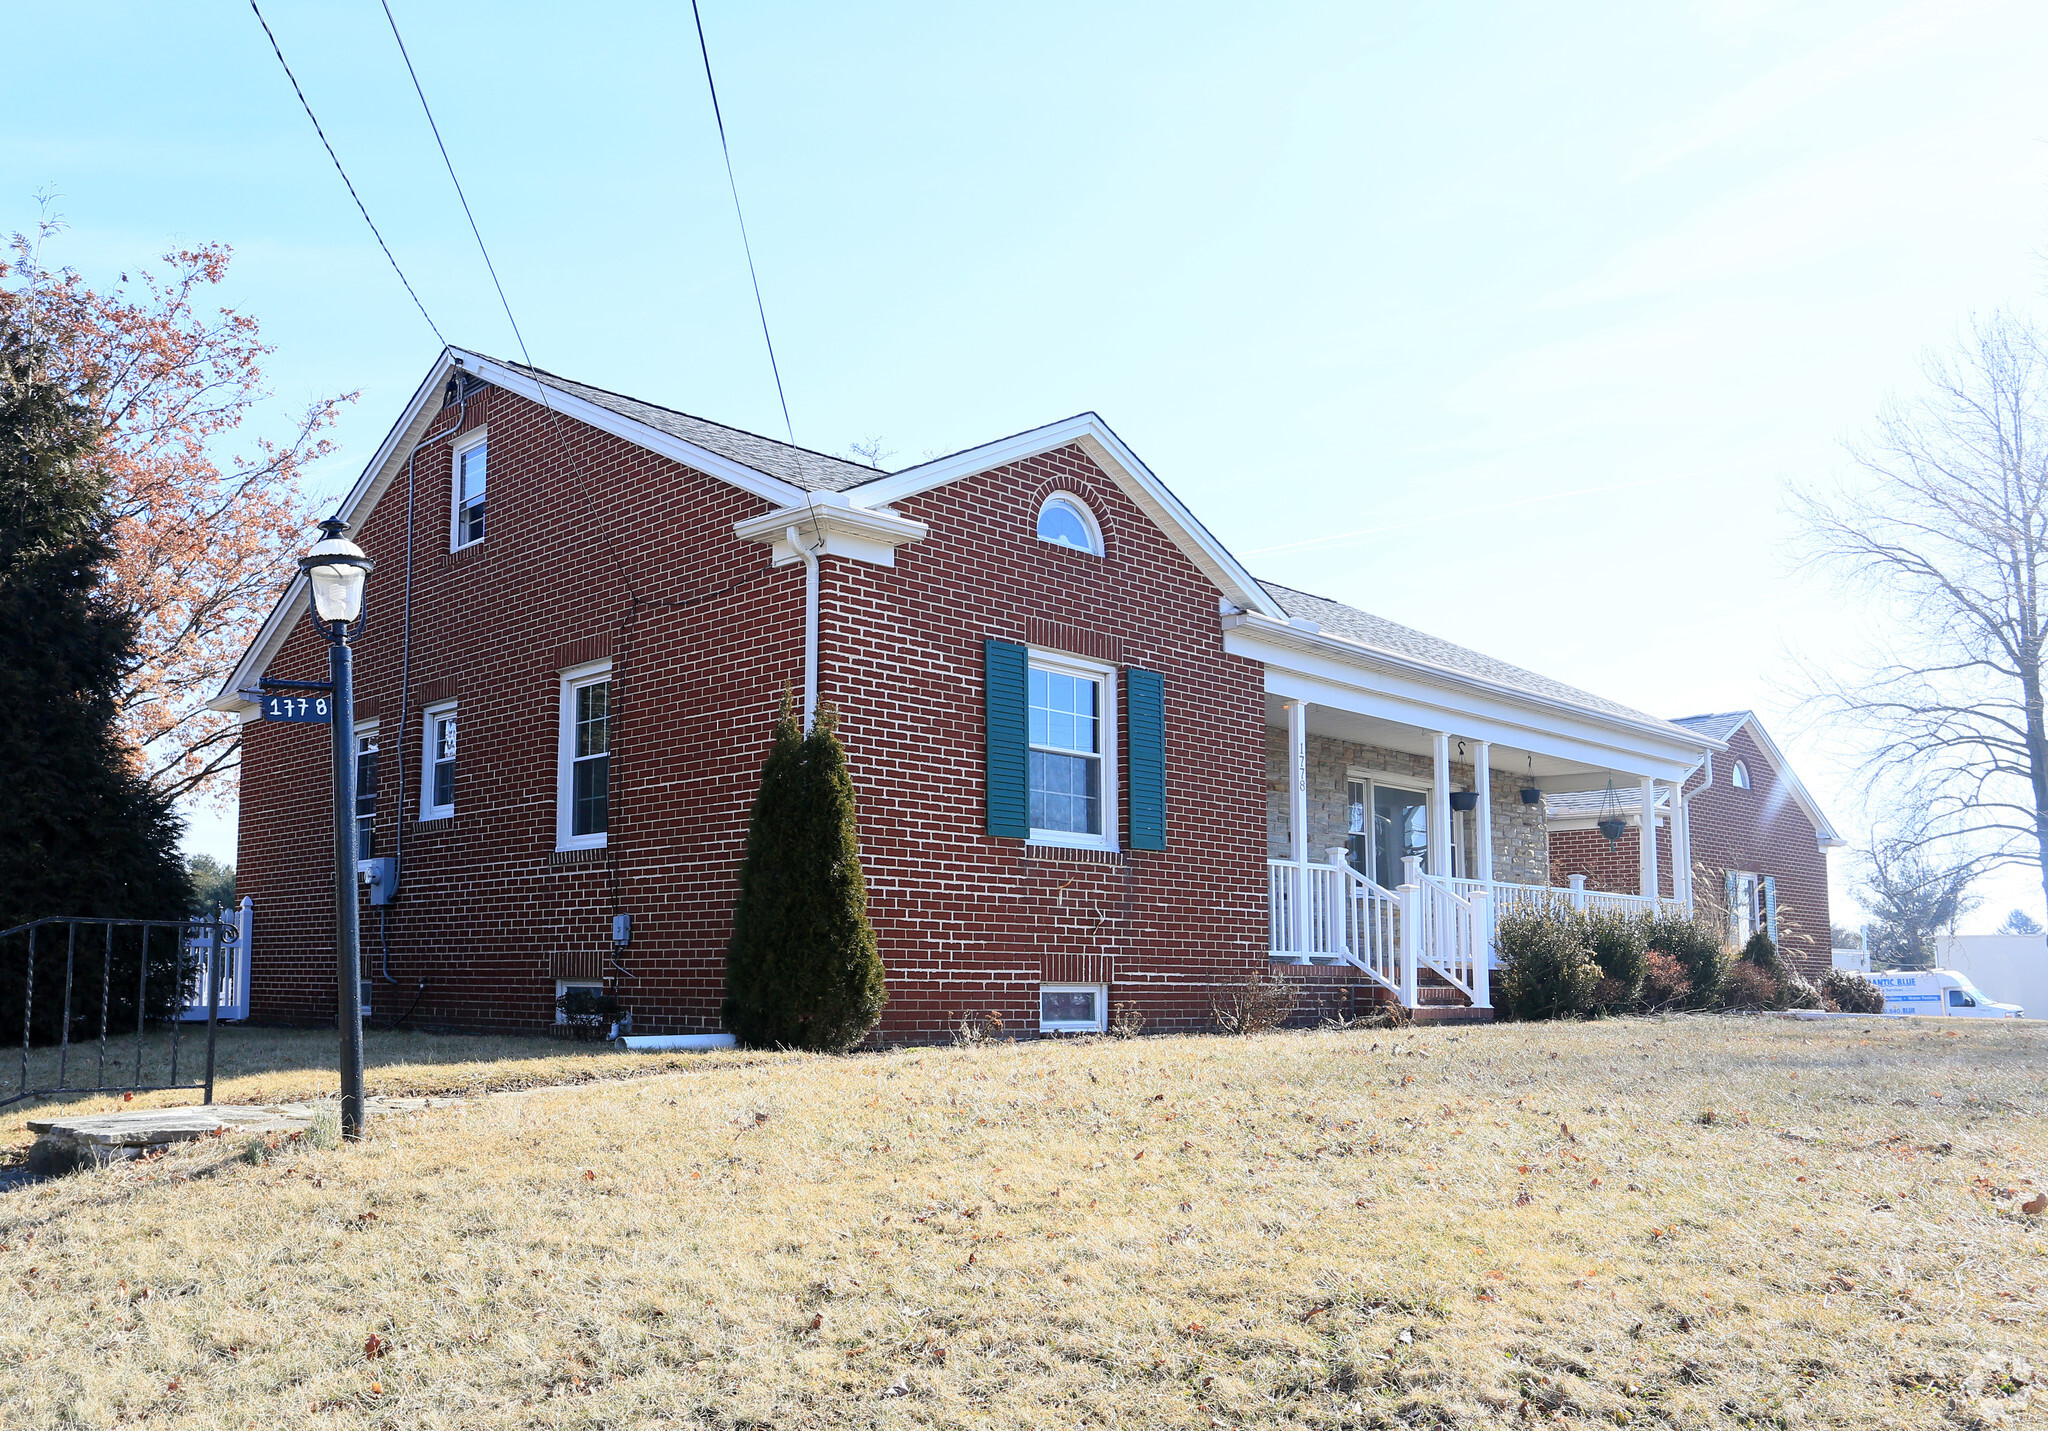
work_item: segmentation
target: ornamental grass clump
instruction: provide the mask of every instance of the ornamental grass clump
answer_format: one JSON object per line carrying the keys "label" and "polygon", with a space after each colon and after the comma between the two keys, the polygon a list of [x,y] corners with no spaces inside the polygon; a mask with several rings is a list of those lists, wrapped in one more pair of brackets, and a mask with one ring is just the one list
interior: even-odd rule
{"label": "ornamental grass clump", "polygon": [[868,916],[854,793],[831,707],[822,707],[806,735],[786,693],[751,818],[729,946],[724,1022],[744,1045],[840,1052],[856,1046],[875,1025],[886,1000],[883,968]]}
{"label": "ornamental grass clump", "polygon": [[1582,1017],[1594,1011],[1603,974],[1594,957],[1584,914],[1567,906],[1556,904],[1540,909],[1514,911],[1498,920],[1495,941],[1501,965],[1493,980],[1493,998],[1498,1017],[1522,1021]]}

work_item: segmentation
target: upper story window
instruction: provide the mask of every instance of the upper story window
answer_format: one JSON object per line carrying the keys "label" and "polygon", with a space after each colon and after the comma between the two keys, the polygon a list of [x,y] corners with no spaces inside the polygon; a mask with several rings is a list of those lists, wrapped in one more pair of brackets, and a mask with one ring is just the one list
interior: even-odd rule
{"label": "upper story window", "polygon": [[609,818],[609,718],[610,666],[608,661],[563,672],[558,761],[557,847],[561,849],[596,848],[607,845]]}
{"label": "upper story window", "polygon": [[1100,529],[1087,505],[1077,497],[1063,493],[1053,493],[1046,498],[1039,512],[1036,533],[1039,540],[1100,556],[1104,553]]}
{"label": "upper story window", "polygon": [[1108,668],[1033,654],[1028,672],[1028,759],[1027,790],[1031,839],[1038,842],[1110,849],[1116,848],[1113,776],[1114,673]]}
{"label": "upper story window", "polygon": [[424,714],[422,792],[421,820],[451,817],[455,812],[457,742],[457,708],[453,702],[428,707]]}
{"label": "upper story window", "polygon": [[374,836],[378,786],[379,739],[376,723],[356,726],[355,788],[356,858],[364,861],[374,856]]}
{"label": "upper story window", "polygon": [[483,540],[485,533],[485,506],[488,453],[488,440],[481,433],[454,451],[453,512],[450,550],[457,550]]}
{"label": "upper story window", "polygon": [[1738,760],[1733,763],[1730,776],[1731,786],[1737,789],[1748,789],[1752,788],[1749,770],[1744,762]]}

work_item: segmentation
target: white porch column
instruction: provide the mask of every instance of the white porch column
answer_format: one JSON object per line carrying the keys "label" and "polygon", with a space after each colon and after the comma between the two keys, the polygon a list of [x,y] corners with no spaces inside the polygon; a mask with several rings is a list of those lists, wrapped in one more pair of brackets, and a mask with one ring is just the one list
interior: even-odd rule
{"label": "white porch column", "polygon": [[1494,885],[1493,840],[1490,781],[1490,742],[1481,741],[1476,744],[1474,760],[1475,788],[1477,796],[1474,849],[1477,877],[1484,882],[1490,893]]}
{"label": "white porch column", "polygon": [[1658,850],[1655,807],[1657,781],[1651,777],[1642,777],[1639,784],[1641,807],[1639,853],[1640,873],[1639,892],[1647,898],[1656,899],[1659,893]]}
{"label": "white porch column", "polygon": [[1671,842],[1674,871],[1674,899],[1690,908],[1692,900],[1692,880],[1689,817],[1689,804],[1685,798],[1683,780],[1671,783]]}
{"label": "white porch column", "polygon": [[1437,877],[1449,877],[1451,843],[1449,795],[1450,791],[1449,733],[1438,732],[1433,735],[1434,776],[1430,799],[1427,838],[1428,862],[1426,872]]}
{"label": "white porch column", "polygon": [[1287,702],[1290,785],[1290,859],[1298,865],[1306,865],[1309,857],[1306,772],[1306,702],[1300,700]]}

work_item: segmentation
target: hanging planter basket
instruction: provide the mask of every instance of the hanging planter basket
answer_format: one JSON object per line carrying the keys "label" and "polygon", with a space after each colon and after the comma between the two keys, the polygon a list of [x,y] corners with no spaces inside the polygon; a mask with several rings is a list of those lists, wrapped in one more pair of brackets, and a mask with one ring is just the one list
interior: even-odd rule
{"label": "hanging planter basket", "polygon": [[1541,803],[1544,794],[1540,789],[1532,787],[1520,789],[1519,794],[1521,803],[1526,806],[1533,806]]}
{"label": "hanging planter basket", "polygon": [[1451,810],[1463,812],[1476,809],[1478,801],[1478,793],[1471,791],[1457,791],[1450,794],[1449,798]]}
{"label": "hanging planter basket", "polygon": [[1608,780],[1595,829],[1608,840],[1611,849],[1621,840],[1627,829],[1622,807],[1611,780]]}

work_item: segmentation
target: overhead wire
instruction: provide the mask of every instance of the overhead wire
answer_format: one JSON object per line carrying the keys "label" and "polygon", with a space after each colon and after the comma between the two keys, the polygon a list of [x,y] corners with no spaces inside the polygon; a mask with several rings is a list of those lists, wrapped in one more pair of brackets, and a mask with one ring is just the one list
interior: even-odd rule
{"label": "overhead wire", "polygon": [[409,296],[443,348],[450,346],[402,269],[368,211],[323,129],[294,73],[282,53],[281,46],[255,0],[250,0],[251,7],[293,89],[357,208]]}
{"label": "overhead wire", "polygon": [[[797,447],[785,393],[774,350],[760,285],[745,221],[729,145],[718,99],[698,0],[691,0],[695,25],[719,138],[760,322],[789,442],[793,449]],[[797,461],[801,467],[801,448]]]}

